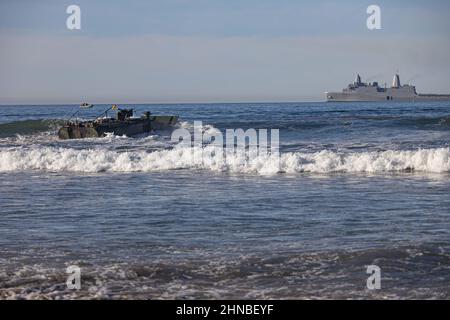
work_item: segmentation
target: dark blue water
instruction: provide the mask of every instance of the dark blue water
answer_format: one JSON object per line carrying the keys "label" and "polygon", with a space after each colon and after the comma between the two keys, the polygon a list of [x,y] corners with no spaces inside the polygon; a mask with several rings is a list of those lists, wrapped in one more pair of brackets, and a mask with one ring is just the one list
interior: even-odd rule
{"label": "dark blue water", "polygon": [[[193,162],[188,153],[180,153],[170,141],[170,132],[158,132],[136,138],[111,136],[99,139],[60,141],[55,134],[63,119],[77,110],[76,106],[1,106],[0,114],[0,298],[228,298],[450,298],[450,103],[359,103],[339,104],[321,103],[263,104],[134,105],[138,114],[149,109],[156,114],[178,114],[181,120],[179,127],[192,130],[193,121],[203,121],[204,132],[237,128],[280,129],[280,166],[242,165],[215,166]],[[67,290],[65,268],[76,264],[82,269],[82,290]],[[382,269],[381,290],[367,290],[367,265],[377,265]],[[84,119],[101,113],[107,106],[97,106],[78,115]]]}

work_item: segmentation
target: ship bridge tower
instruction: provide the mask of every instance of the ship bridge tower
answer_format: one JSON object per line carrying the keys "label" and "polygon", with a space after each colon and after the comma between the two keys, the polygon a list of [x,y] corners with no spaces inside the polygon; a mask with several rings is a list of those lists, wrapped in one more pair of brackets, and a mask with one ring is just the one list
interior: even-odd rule
{"label": "ship bridge tower", "polygon": [[392,87],[394,88],[398,88],[401,87],[400,78],[398,74],[396,74],[393,79]]}
{"label": "ship bridge tower", "polygon": [[359,74],[357,74],[356,77],[354,84],[357,85],[361,85],[362,83],[361,78]]}

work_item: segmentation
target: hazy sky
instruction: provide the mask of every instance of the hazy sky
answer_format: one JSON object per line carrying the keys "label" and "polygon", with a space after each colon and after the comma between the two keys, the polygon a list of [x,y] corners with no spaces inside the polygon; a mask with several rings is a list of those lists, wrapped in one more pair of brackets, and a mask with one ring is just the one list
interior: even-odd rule
{"label": "hazy sky", "polygon": [[[93,103],[176,102],[295,101],[323,101],[325,91],[340,90],[353,80],[358,71],[364,80],[390,83],[394,73],[398,70],[404,82],[415,84],[419,92],[436,93],[450,93],[450,1],[400,0],[396,1],[248,0],[131,0],[124,1],[90,0],[8,0],[0,0],[0,104],[31,103],[76,103],[87,101]],[[382,30],[369,31],[366,26],[367,7],[374,3],[381,7]],[[66,25],[66,7],[74,3],[81,7],[81,30],[67,30]]]}

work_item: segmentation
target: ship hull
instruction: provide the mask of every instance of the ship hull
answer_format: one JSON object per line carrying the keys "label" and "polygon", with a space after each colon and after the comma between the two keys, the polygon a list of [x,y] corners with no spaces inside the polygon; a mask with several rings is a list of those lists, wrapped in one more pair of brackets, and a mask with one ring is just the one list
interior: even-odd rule
{"label": "ship hull", "polygon": [[421,94],[412,96],[378,95],[364,95],[347,93],[337,92],[331,93],[326,93],[327,98],[327,102],[429,102],[450,101],[450,95],[433,95]]}

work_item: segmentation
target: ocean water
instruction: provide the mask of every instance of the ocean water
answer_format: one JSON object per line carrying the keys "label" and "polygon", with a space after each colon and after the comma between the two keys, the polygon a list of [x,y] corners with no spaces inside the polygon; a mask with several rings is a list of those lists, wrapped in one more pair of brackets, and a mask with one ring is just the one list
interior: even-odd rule
{"label": "ocean water", "polygon": [[[253,163],[231,162],[221,166],[196,161],[188,149],[174,148],[169,132],[157,132],[136,138],[109,135],[105,138],[64,141],[57,140],[56,131],[66,117],[77,110],[77,106],[0,106],[0,299],[215,299],[252,299],[257,298],[288,299],[385,299],[448,299],[450,294],[450,103],[256,103],[238,104],[132,105],[139,114],[147,109],[156,114],[178,114],[181,121],[178,126],[192,131],[194,120],[202,121],[204,133],[239,128],[280,129],[280,161],[278,167],[267,158]],[[66,267],[77,264],[81,269],[81,290],[71,290],[66,287]],[[366,285],[368,264],[381,268],[381,289],[369,290]],[[90,118],[101,113],[108,106],[97,106],[81,113],[79,117]]]}

